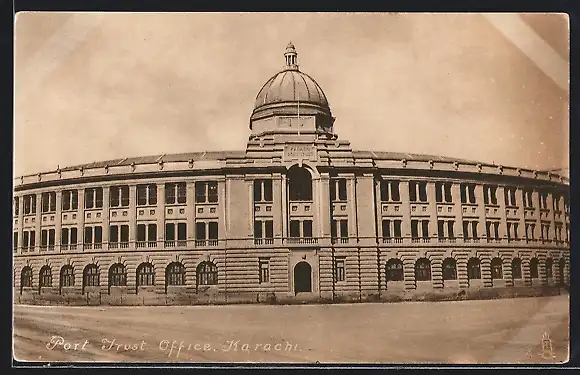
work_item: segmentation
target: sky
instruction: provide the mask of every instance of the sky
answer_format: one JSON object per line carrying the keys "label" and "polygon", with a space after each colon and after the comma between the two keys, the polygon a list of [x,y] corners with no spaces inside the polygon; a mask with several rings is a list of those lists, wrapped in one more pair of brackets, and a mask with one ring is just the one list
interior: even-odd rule
{"label": "sky", "polygon": [[17,14],[15,26],[15,103],[14,176],[26,175],[94,161],[128,157],[198,151],[243,150],[250,134],[249,121],[256,95],[265,82],[284,66],[284,49],[290,40],[296,47],[300,69],[314,78],[324,90],[336,121],[333,127],[340,139],[350,140],[353,150],[393,151],[446,156],[540,170],[569,167],[569,24],[566,14],[424,14],[358,13],[74,13],[34,12]]}

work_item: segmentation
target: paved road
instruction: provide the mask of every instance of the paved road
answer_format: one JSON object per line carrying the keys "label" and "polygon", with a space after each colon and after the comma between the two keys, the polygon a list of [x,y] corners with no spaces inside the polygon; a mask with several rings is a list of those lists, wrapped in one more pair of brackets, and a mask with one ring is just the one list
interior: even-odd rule
{"label": "paved road", "polygon": [[[568,355],[569,329],[569,296],[480,301],[275,306],[253,305],[168,307],[66,307],[14,306],[14,354],[17,359],[29,361],[182,362],[194,363],[211,362],[386,363],[547,363],[567,361]],[[555,358],[543,359],[550,351],[542,349],[542,335],[549,334]]]}

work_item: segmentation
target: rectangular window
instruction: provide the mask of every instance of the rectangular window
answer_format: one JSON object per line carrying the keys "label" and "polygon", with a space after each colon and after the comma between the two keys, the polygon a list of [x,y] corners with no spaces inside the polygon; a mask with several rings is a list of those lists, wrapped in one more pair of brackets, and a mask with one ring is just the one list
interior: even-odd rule
{"label": "rectangular window", "polygon": [[145,242],[146,240],[146,225],[144,224],[138,224],[137,227],[137,236],[136,241],[141,242]]}
{"label": "rectangular window", "polygon": [[395,181],[381,180],[380,183],[380,191],[381,201],[386,202],[390,201],[391,202],[399,202],[400,200],[399,182]]}
{"label": "rectangular window", "polygon": [[516,193],[517,188],[510,187],[506,187],[504,191],[505,205],[509,207],[512,207],[517,206]]}
{"label": "rectangular window", "polygon": [[210,181],[208,182],[196,182],[195,186],[196,192],[196,203],[214,203],[218,202],[218,198],[217,183],[216,181]]}
{"label": "rectangular window", "polygon": [[16,252],[18,248],[18,232],[13,232],[13,251]]}
{"label": "rectangular window", "polygon": [[303,223],[303,237],[308,238],[309,238],[313,237],[312,226],[312,221],[310,220],[304,220]]}
{"label": "rectangular window", "polygon": [[429,220],[422,220],[422,237],[426,239],[427,238],[429,238]]}
{"label": "rectangular window", "polygon": [[411,220],[411,235],[413,239],[415,239],[419,238],[418,229],[418,220]]}
{"label": "rectangular window", "polygon": [[52,212],[56,211],[56,193],[54,192],[46,192],[41,194],[41,203],[42,211],[43,213],[48,212]]}
{"label": "rectangular window", "polygon": [[128,244],[129,240],[129,225],[121,225],[120,228],[120,242],[126,244]]}
{"label": "rectangular window", "polygon": [[394,237],[396,238],[400,238],[402,237],[401,232],[402,221],[400,220],[394,220]]}
{"label": "rectangular window", "polygon": [[529,189],[527,189],[523,191],[523,201],[524,207],[529,208],[533,208],[533,191]]}
{"label": "rectangular window", "polygon": [[24,213],[25,215],[34,214],[36,213],[36,197],[35,193],[30,195],[25,195],[24,198]]}
{"label": "rectangular window", "polygon": [[497,205],[497,195],[496,197],[497,186],[493,185],[484,185],[484,204],[489,205]]}
{"label": "rectangular window", "polygon": [[472,233],[472,237],[475,239],[479,238],[478,237],[478,222],[476,221],[471,221]]}
{"label": "rectangular window", "polygon": [[410,181],[409,184],[409,193],[410,201],[413,202],[427,202],[426,182],[420,182]]}
{"label": "rectangular window", "polygon": [[29,232],[27,231],[23,231],[23,251],[27,251],[29,246],[30,241]]}
{"label": "rectangular window", "polygon": [[180,241],[186,241],[187,239],[187,224],[185,223],[178,223],[177,228],[177,240]]}
{"label": "rectangular window", "polygon": [[96,244],[101,244],[102,242],[102,227],[100,226],[95,226],[94,229],[94,241],[92,241]]}
{"label": "rectangular window", "polygon": [[391,220],[382,220],[382,234],[383,238],[390,238],[392,237],[391,230]]}
{"label": "rectangular window", "polygon": [[263,229],[262,225],[262,221],[256,220],[254,222],[254,237],[255,239],[259,239],[262,238],[262,229]]}
{"label": "rectangular window", "polygon": [[19,197],[14,197],[13,204],[14,202],[14,216],[18,216],[19,214]]}
{"label": "rectangular window", "polygon": [[347,199],[347,188],[346,179],[340,178],[336,178],[338,179],[332,179],[330,184],[331,188],[331,200],[334,201],[346,201]]}
{"label": "rectangular window", "polygon": [[547,198],[548,200],[548,193],[546,192],[541,192],[540,195],[540,208],[543,209],[548,209]]}
{"label": "rectangular window", "polygon": [[435,183],[436,195],[436,202],[441,203],[452,203],[452,197],[451,190],[452,184],[450,183],[437,182]]}
{"label": "rectangular window", "polygon": [[91,188],[85,189],[85,208],[88,209],[98,208],[102,208],[103,202],[103,192],[102,188],[98,187],[100,188]]}
{"label": "rectangular window", "polygon": [[172,183],[166,183],[165,186],[165,203],[168,204],[175,204],[176,202],[176,185]]}
{"label": "rectangular window", "polygon": [[92,244],[93,240],[93,228],[91,227],[85,227],[84,239],[84,243],[87,244]]}
{"label": "rectangular window", "polygon": [[463,221],[463,237],[466,238],[470,238],[469,233],[469,221]]}
{"label": "rectangular window", "polygon": [[77,239],[78,233],[78,229],[75,227],[72,228],[71,227],[69,232],[70,238],[70,245],[76,245],[78,242],[78,237]]}
{"label": "rectangular window", "polygon": [[55,229],[49,229],[48,234],[48,244],[50,248],[54,248],[55,242]]}
{"label": "rectangular window", "polygon": [[165,241],[175,241],[175,224],[173,223],[166,223],[165,226]]}
{"label": "rectangular window", "polygon": [[148,240],[149,242],[153,242],[157,241],[157,225],[155,224],[149,224],[148,227]]}
{"label": "rectangular window", "polygon": [[259,261],[259,282],[262,283],[267,283],[271,280],[269,280],[270,272],[270,262],[269,258],[260,258]]}
{"label": "rectangular window", "polygon": [[124,185],[122,186],[114,186],[110,187],[110,207],[116,207],[122,206],[124,207],[129,206],[129,185]]}
{"label": "rectangular window", "polygon": [[179,183],[165,183],[165,200],[166,204],[176,204],[174,203],[182,204],[186,203],[186,197],[187,191],[185,182]]}
{"label": "rectangular window", "polygon": [[443,239],[441,238],[445,238],[445,221],[441,220],[438,220],[437,225],[438,223],[438,238]]}
{"label": "rectangular window", "polygon": [[453,220],[449,220],[448,222],[447,220],[448,234],[448,238],[452,239],[455,238],[454,233],[454,222]]}
{"label": "rectangular window", "polygon": [[196,240],[205,240],[206,238],[206,224],[203,222],[197,222],[196,225]]}
{"label": "rectangular window", "polygon": [[264,222],[265,226],[265,237],[271,239],[273,238],[273,220],[267,220]]}
{"label": "rectangular window", "polygon": [[29,247],[32,249],[30,250],[34,250],[36,241],[36,234],[35,230],[31,230],[30,233],[30,240]]}
{"label": "rectangular window", "polygon": [[119,241],[119,227],[116,225],[111,225],[109,229],[109,243],[118,243]]}
{"label": "rectangular window", "polygon": [[343,238],[347,238],[349,237],[348,228],[348,224],[347,220],[341,220],[340,223],[340,237]]}
{"label": "rectangular window", "polygon": [[61,210],[66,211],[71,209],[71,191],[63,191],[62,194]]}
{"label": "rectangular window", "polygon": [[412,181],[410,181],[409,184],[409,196],[410,202],[417,202],[417,186],[416,182]]}
{"label": "rectangular window", "polygon": [[67,228],[62,228],[61,231],[61,245],[65,245],[65,246],[69,244],[69,229]]}
{"label": "rectangular window", "polygon": [[336,258],[335,261],[335,282],[341,282],[345,281],[345,259],[346,258],[342,257],[340,258]]}
{"label": "rectangular window", "polygon": [[138,185],[137,188],[137,204],[138,206],[147,205],[147,185]]}
{"label": "rectangular window", "polygon": [[208,225],[209,231],[209,239],[212,240],[217,240],[218,238],[218,223],[216,222],[209,222],[209,227]]}
{"label": "rectangular window", "polygon": [[494,236],[496,240],[498,240],[500,239],[499,232],[499,228],[500,224],[499,222],[495,222],[493,223],[494,231]]}
{"label": "rectangular window", "polygon": [[298,220],[291,220],[290,223],[290,237],[294,237],[295,238],[300,237],[300,221]]}

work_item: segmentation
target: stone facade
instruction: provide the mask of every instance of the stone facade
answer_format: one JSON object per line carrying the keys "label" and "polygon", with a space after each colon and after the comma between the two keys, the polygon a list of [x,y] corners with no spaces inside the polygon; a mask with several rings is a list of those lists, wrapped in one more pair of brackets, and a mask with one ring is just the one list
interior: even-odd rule
{"label": "stone facade", "polygon": [[[271,98],[256,106],[250,122],[251,134],[244,152],[209,152],[132,158],[93,163],[15,179],[14,209],[14,297],[16,303],[125,304],[181,304],[292,301],[310,299],[322,301],[441,298],[477,298],[548,293],[553,288],[569,284],[569,180],[556,174],[441,157],[353,150],[347,141],[337,139],[327,101],[316,83],[303,87],[320,90],[314,102],[300,103],[302,93],[294,91],[276,100],[261,91],[258,98]],[[294,49],[288,46],[286,74],[298,74]],[[278,94],[286,89],[273,87]]]}

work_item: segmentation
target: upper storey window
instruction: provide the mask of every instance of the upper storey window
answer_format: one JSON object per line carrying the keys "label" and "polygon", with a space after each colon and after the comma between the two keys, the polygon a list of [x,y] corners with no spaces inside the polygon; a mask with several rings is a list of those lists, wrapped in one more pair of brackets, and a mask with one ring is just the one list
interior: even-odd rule
{"label": "upper storey window", "polygon": [[19,214],[19,197],[14,197],[13,204],[14,212],[14,216],[18,216]]}
{"label": "upper storey window", "polygon": [[186,182],[182,182],[178,183],[165,183],[165,200],[166,204],[185,204],[187,199],[186,186]]}
{"label": "upper storey window", "polygon": [[548,209],[548,202],[547,204],[548,196],[548,192],[544,191],[543,191],[541,192],[540,193],[540,209]]}
{"label": "upper storey window", "polygon": [[121,186],[110,186],[110,207],[118,207],[120,206],[125,207],[129,206],[129,185],[125,185]]}
{"label": "upper storey window", "polygon": [[427,202],[426,182],[420,182],[410,181],[409,184],[409,198],[411,202]]}
{"label": "upper storey window", "polygon": [[254,190],[254,202],[273,202],[273,197],[272,180],[255,180],[253,188]]}
{"label": "upper storey window", "polygon": [[399,181],[394,181],[380,180],[380,196],[382,202],[399,202],[400,200],[399,185]]}
{"label": "upper storey window", "polygon": [[55,212],[56,210],[56,193],[54,192],[46,192],[41,194],[41,205],[42,211],[43,213],[50,212]]}
{"label": "upper storey window", "polygon": [[553,197],[553,205],[554,211],[560,212],[558,211],[562,210],[560,208],[560,196],[558,194],[554,194]]}
{"label": "upper storey window", "polygon": [[141,206],[144,205],[157,205],[157,186],[154,184],[144,184],[142,185],[137,185],[137,205]]}
{"label": "upper storey window", "polygon": [[338,179],[331,179],[330,184],[330,193],[331,201],[345,201],[347,200],[347,196],[346,179],[340,178],[336,178]]}
{"label": "upper storey window", "polygon": [[217,181],[209,181],[205,182],[195,182],[196,198],[196,203],[218,203],[218,185]]}
{"label": "upper storey window", "polygon": [[435,182],[436,196],[436,202],[439,203],[452,203],[452,198],[451,189],[452,185],[451,183],[447,183],[437,182],[436,184]]}
{"label": "upper storey window", "polygon": [[497,186],[493,185],[484,185],[483,189],[484,191],[484,203],[487,205],[497,205]]}
{"label": "upper storey window", "polygon": [[312,178],[309,172],[305,168],[293,166],[288,172],[288,176],[289,196],[290,201],[312,201]]}
{"label": "upper storey window", "polygon": [[460,186],[460,190],[461,200],[462,204],[476,204],[475,191],[475,184],[461,184]]}
{"label": "upper storey window", "polygon": [[64,211],[73,210],[77,210],[78,208],[78,191],[76,190],[65,190],[62,194],[62,210]]}
{"label": "upper storey window", "polygon": [[533,190],[529,189],[525,189],[524,191],[523,189],[523,203],[526,208],[532,208],[534,207],[533,202]]}
{"label": "upper storey window", "polygon": [[87,209],[98,208],[102,208],[103,204],[103,189],[100,187],[96,188],[89,188],[85,190],[85,208]]}
{"label": "upper storey window", "polygon": [[24,203],[24,213],[25,215],[34,214],[36,213],[36,197],[35,193],[30,195],[26,195],[23,197]]}
{"label": "upper storey window", "polygon": [[505,201],[505,205],[508,206],[517,206],[516,191],[517,189],[514,187],[506,187],[504,191],[505,197],[504,195]]}

